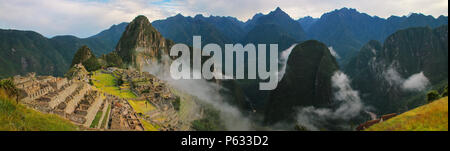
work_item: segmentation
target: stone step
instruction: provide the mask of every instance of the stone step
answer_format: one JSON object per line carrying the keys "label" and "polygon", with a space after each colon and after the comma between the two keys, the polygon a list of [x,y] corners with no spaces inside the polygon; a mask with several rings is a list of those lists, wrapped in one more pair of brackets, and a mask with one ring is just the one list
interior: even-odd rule
{"label": "stone step", "polygon": [[92,122],[94,119],[100,107],[103,102],[104,101],[102,96],[98,96],[93,103],[92,103],[87,112],[88,112],[86,116],[86,121],[83,125],[86,127],[89,127],[92,123]]}
{"label": "stone step", "polygon": [[63,90],[57,94],[58,95],[54,97],[48,104],[50,108],[54,109],[56,106],[65,101],[66,98],[74,92],[79,85],[76,83],[73,84],[67,87]]}
{"label": "stone step", "polygon": [[73,97],[73,99],[68,102],[66,107],[65,110],[66,113],[69,114],[73,113],[76,108],[81,100],[83,99],[85,95],[90,89],[88,85],[84,84],[81,86],[83,87],[79,92],[78,94]]}

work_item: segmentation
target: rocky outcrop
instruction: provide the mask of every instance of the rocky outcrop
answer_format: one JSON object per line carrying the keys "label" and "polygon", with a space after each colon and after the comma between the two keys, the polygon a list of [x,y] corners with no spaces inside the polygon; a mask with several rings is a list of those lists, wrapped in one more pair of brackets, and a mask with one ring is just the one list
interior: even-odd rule
{"label": "rocky outcrop", "polygon": [[122,58],[123,62],[137,69],[140,70],[147,61],[161,61],[163,56],[168,56],[170,47],[174,43],[171,41],[166,39],[154,28],[146,17],[141,15],[135,18],[127,27],[116,47],[116,51],[118,55]]}

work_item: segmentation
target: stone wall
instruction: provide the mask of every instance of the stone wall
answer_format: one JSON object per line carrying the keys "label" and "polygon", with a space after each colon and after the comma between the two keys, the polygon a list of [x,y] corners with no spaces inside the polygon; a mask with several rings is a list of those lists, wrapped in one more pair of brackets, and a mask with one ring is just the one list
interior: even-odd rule
{"label": "stone wall", "polygon": [[53,109],[54,108],[58,105],[64,101],[65,101],[66,97],[72,94],[79,85],[78,83],[74,83],[66,87],[62,90],[58,92],[58,94],[50,98],[51,101],[48,103],[49,107]]}

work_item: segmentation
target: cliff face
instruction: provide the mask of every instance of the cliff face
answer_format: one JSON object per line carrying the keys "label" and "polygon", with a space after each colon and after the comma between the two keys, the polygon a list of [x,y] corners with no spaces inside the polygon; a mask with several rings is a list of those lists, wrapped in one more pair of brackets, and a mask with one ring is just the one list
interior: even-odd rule
{"label": "cliff face", "polygon": [[336,61],[325,44],[311,40],[298,45],[293,49],[288,59],[286,73],[276,89],[272,91],[269,97],[269,101],[266,107],[265,118],[266,123],[274,123],[280,121],[291,121],[295,116],[295,107],[310,106],[320,107],[329,105],[332,100],[332,96],[331,77],[339,68]]}
{"label": "cliff face", "polygon": [[447,25],[432,29],[427,27],[411,28],[398,31],[387,38],[383,45],[373,40],[364,46],[356,57],[351,60],[349,64],[345,68],[346,73],[353,79],[353,87],[361,92],[362,98],[366,104],[373,106],[382,114],[403,111],[409,108],[413,108],[424,103],[424,95],[420,95],[426,92],[426,89],[417,92],[408,91],[403,87],[406,80],[416,74],[421,73],[428,80],[430,85],[427,88],[433,87],[441,83],[448,81],[448,26]]}
{"label": "cliff face", "polygon": [[138,16],[127,26],[125,31],[119,41],[117,45],[115,50],[125,63],[134,68],[139,69],[145,64],[146,60],[155,61],[161,61],[163,56],[166,55],[168,56],[170,47],[174,44],[171,40],[166,39],[151,25],[148,19],[144,16]]}

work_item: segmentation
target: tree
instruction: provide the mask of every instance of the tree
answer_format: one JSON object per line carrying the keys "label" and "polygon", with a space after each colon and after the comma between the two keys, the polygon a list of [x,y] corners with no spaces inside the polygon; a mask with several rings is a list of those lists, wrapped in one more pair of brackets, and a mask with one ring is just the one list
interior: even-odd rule
{"label": "tree", "polygon": [[432,90],[433,91],[429,91],[427,94],[427,102],[430,103],[434,101],[435,100],[439,99],[440,95],[439,94],[436,90]]}
{"label": "tree", "polygon": [[297,123],[294,127],[295,130],[298,131],[308,131],[308,130],[305,126],[298,124]]}
{"label": "tree", "polygon": [[121,67],[123,63],[122,60],[122,59],[116,52],[112,52],[108,54],[105,57],[106,63],[107,61],[107,66],[110,67]]}
{"label": "tree", "polygon": [[448,85],[446,85],[441,95],[443,97],[449,96],[448,95]]}
{"label": "tree", "polygon": [[95,71],[101,68],[101,65],[100,64],[95,56],[91,56],[90,58],[82,63],[85,67],[88,72]]}

